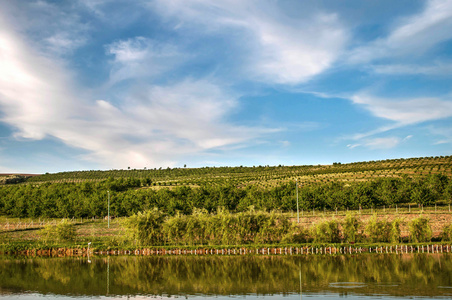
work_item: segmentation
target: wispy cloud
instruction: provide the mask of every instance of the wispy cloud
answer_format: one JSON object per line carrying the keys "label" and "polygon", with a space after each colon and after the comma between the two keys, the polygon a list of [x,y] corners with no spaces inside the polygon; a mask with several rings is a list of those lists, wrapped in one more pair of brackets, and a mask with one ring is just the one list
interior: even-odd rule
{"label": "wispy cloud", "polygon": [[109,84],[112,85],[127,79],[152,77],[153,76],[160,75],[172,69],[184,60],[187,56],[178,50],[176,46],[166,43],[162,43],[143,37],[135,37],[125,40],[120,40],[106,46],[106,53],[114,56],[110,75],[110,79]]}
{"label": "wispy cloud", "polygon": [[[50,137],[63,141],[67,145],[89,151],[83,158],[99,162],[111,167],[173,166],[181,157],[189,155],[201,155],[213,149],[235,145],[252,143],[253,139],[274,132],[274,129],[247,127],[229,124],[226,119],[231,110],[237,108],[237,97],[206,79],[190,79],[166,85],[145,84],[133,90],[114,105],[107,100],[88,101],[86,93],[76,93],[71,78],[64,75],[67,71],[55,61],[29,50],[30,47],[5,26],[0,26],[0,68],[2,72],[0,79],[0,106],[3,113],[1,121],[11,125],[16,129],[15,137],[38,140]],[[110,50],[116,57],[118,63],[133,64],[138,60],[146,59],[149,54],[147,40],[132,40],[110,46]]]}
{"label": "wispy cloud", "polygon": [[393,148],[398,145],[401,141],[400,138],[394,137],[387,137],[385,138],[375,138],[366,140],[364,146],[371,149],[388,149]]}
{"label": "wispy cloud", "polygon": [[388,137],[384,138],[376,138],[367,140],[364,145],[368,148],[373,149],[388,149],[393,148],[399,144],[400,143],[400,139],[396,137]]}
{"label": "wispy cloud", "polygon": [[383,38],[380,38],[369,44],[353,49],[350,55],[350,62],[358,63],[369,62],[378,59],[384,58],[399,57],[407,55],[408,59],[422,55],[444,41],[452,38],[452,32],[450,29],[452,26],[452,0],[433,0],[427,2],[424,10],[420,13],[400,20],[391,31],[389,35]]}
{"label": "wispy cloud", "polygon": [[404,74],[417,75],[440,76],[452,76],[452,63],[444,62],[437,62],[427,65],[403,64],[379,65],[371,66],[371,68],[375,73],[382,74],[397,75]]}
{"label": "wispy cloud", "polygon": [[387,119],[395,122],[399,125],[406,125],[429,121],[442,119],[452,117],[452,101],[443,99],[435,98],[394,99],[378,97],[376,97],[367,93],[360,93],[351,97],[352,103],[362,106],[377,117]]}
{"label": "wispy cloud", "polygon": [[452,144],[452,127],[444,127],[432,126],[428,126],[427,128],[432,135],[436,137],[436,141],[435,143],[436,145],[443,144]]}
{"label": "wispy cloud", "polygon": [[389,149],[394,148],[401,144],[406,142],[412,138],[412,135],[409,135],[404,138],[394,137],[395,136],[390,137],[368,138],[364,138],[360,143],[350,144],[347,145],[347,148],[352,149],[359,147],[365,147],[374,150]]}
{"label": "wispy cloud", "polygon": [[76,5],[67,5],[67,9],[62,9],[58,4],[45,1],[30,1],[24,2],[19,5],[13,2],[4,1],[1,8],[2,12],[1,17],[6,21],[14,24],[14,29],[19,32],[26,33],[29,39],[29,46],[40,51],[42,55],[53,56],[63,56],[70,55],[77,49],[84,45],[88,40],[88,32],[90,28],[90,24],[82,19]]}
{"label": "wispy cloud", "polygon": [[271,83],[288,84],[297,84],[307,81],[331,67],[343,50],[349,38],[348,32],[336,15],[312,11],[297,18],[290,17],[272,2],[252,1],[245,2],[233,0],[216,2],[193,0],[188,1],[174,0],[155,1],[153,8],[159,9],[161,14],[177,21],[177,28],[186,27],[190,28],[197,24],[197,32],[202,31],[207,34],[222,32],[230,33],[230,39],[236,39],[234,44],[239,44],[246,48],[248,56],[245,60],[247,72],[256,79]]}

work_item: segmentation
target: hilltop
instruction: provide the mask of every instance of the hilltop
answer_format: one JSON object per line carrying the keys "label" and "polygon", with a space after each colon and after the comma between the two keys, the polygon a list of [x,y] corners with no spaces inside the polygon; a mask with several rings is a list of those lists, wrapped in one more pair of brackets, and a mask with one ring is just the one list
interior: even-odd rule
{"label": "hilltop", "polygon": [[399,178],[403,176],[415,177],[436,174],[441,174],[449,177],[452,176],[452,156],[439,156],[435,157],[428,157],[358,162],[344,164],[338,163],[327,165],[284,166],[224,167],[139,169],[96,171],[95,170],[66,172],[39,175],[27,178],[26,183],[63,182],[70,182],[101,181],[110,178],[133,178],[142,180],[144,185],[157,186],[178,186],[182,185],[193,186],[198,186],[206,184],[222,184],[226,182],[238,185],[257,185],[266,187],[275,186],[281,183],[298,180],[301,184],[327,183],[333,181],[352,182],[370,180],[385,177]]}

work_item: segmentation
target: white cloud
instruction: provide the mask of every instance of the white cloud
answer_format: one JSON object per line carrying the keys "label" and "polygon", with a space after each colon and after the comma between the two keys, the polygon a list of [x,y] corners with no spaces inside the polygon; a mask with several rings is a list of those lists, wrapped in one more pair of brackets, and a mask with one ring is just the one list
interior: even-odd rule
{"label": "white cloud", "polygon": [[376,116],[396,122],[400,126],[436,120],[452,117],[452,101],[435,98],[395,99],[376,97],[366,93],[361,93],[350,97],[353,103],[362,106]]}
{"label": "white cloud", "polygon": [[413,136],[414,135],[409,135],[405,137],[402,141],[403,142],[410,140]]}
{"label": "white cloud", "polygon": [[452,32],[450,29],[452,26],[452,0],[433,0],[427,2],[424,10],[418,14],[403,19],[395,26],[387,37],[378,39],[368,45],[356,48],[351,53],[349,60],[355,63],[367,62],[381,58],[408,56],[410,58],[422,55],[442,42],[452,38]]}
{"label": "white cloud", "polygon": [[430,131],[431,135],[437,136],[437,140],[435,144],[437,145],[442,144],[452,144],[452,126],[450,127],[438,127],[430,126],[426,128]]}
{"label": "white cloud", "polygon": [[198,25],[197,29],[209,34],[226,33],[239,44],[246,48],[248,55],[246,62],[249,73],[256,79],[271,83],[288,84],[297,84],[307,81],[331,67],[341,53],[348,39],[348,33],[335,14],[330,14],[313,11],[305,12],[296,18],[288,16],[277,6],[273,2],[263,1],[207,1],[193,0],[189,1],[175,0],[161,0],[152,6],[162,14],[178,21],[177,28],[185,27],[190,28],[194,23]]}
{"label": "white cloud", "polygon": [[379,138],[367,139],[364,144],[365,147],[372,149],[388,149],[393,148],[400,144],[401,141],[400,138],[394,137],[388,137],[384,138]]}
{"label": "white cloud", "polygon": [[108,54],[113,55],[112,68],[110,75],[110,84],[114,84],[127,79],[134,78],[142,78],[152,76],[161,75],[174,67],[185,59],[188,56],[179,51],[176,46],[168,44],[159,43],[150,39],[142,37],[137,37],[129,39],[117,41],[105,47]]}
{"label": "white cloud", "polygon": [[374,72],[380,74],[387,74],[394,75],[405,74],[422,75],[445,76],[450,76],[452,73],[452,64],[447,62],[436,62],[429,65],[413,65],[396,64],[388,65],[376,65],[371,67]]}
{"label": "white cloud", "polygon": [[56,3],[52,3],[38,0],[39,1],[29,1],[23,2],[18,5],[15,1],[3,1],[0,3],[1,17],[7,22],[14,25],[15,31],[25,33],[29,38],[29,46],[41,52],[41,54],[51,57],[56,56],[64,56],[72,54],[75,50],[87,43],[90,26],[87,22],[82,19],[76,5]]}
{"label": "white cloud", "polygon": [[412,138],[412,135],[409,135],[402,139],[398,137],[388,137],[372,138],[366,137],[368,138],[362,138],[360,143],[350,144],[347,145],[347,148],[352,149],[359,147],[364,147],[368,148],[372,150],[386,149],[390,149],[396,147],[402,143],[406,142]]}
{"label": "white cloud", "polygon": [[260,19],[249,25],[249,29],[253,30],[259,42],[256,59],[252,67],[258,76],[258,78],[261,73],[264,80],[283,84],[296,84],[308,81],[313,77],[320,74],[329,68],[338,57],[347,40],[347,36],[345,30],[341,27],[336,15],[315,15],[308,19],[288,25],[277,21],[265,18]]}
{"label": "white cloud", "polygon": [[349,144],[348,143],[347,148],[352,149],[353,149],[357,147],[362,146],[361,144]]}
{"label": "white cloud", "polygon": [[[100,162],[109,167],[122,168],[128,166],[140,168],[146,166],[173,166],[180,158],[188,156],[199,156],[213,149],[249,143],[261,136],[276,131],[272,129],[246,127],[231,125],[227,122],[227,115],[237,107],[237,98],[223,89],[207,80],[188,80],[163,86],[145,85],[123,98],[115,105],[105,100],[98,100],[92,104],[83,93],[75,92],[65,69],[56,62],[31,51],[29,46],[23,42],[4,26],[0,26],[0,69],[2,73],[0,80],[0,108],[2,112],[1,121],[16,128],[15,137],[38,140],[51,137],[62,141],[69,146],[87,150],[90,154],[83,156],[86,159]],[[122,47],[116,46],[114,50],[119,62],[141,60],[139,49],[134,52],[128,51],[134,47]]]}
{"label": "white cloud", "polygon": [[[46,126],[51,126],[56,121],[52,118],[64,107],[67,111],[71,111],[72,104],[67,96],[67,92],[65,88],[67,79],[64,72],[58,64],[46,58],[31,54],[27,46],[23,44],[6,30],[6,24],[0,25],[0,69],[2,73],[0,77],[0,104],[3,112],[2,121],[21,129],[15,134],[19,137],[30,138],[45,138],[46,132],[42,128]],[[61,110],[61,115],[57,116],[59,120],[68,116]]]}

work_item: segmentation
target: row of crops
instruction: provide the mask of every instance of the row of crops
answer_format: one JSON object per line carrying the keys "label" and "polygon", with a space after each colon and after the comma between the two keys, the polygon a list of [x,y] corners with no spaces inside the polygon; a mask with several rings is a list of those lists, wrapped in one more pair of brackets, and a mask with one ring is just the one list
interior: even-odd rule
{"label": "row of crops", "polygon": [[271,210],[292,211],[296,209],[296,182],[298,182],[299,194],[302,199],[301,208],[307,210],[317,209],[321,210],[352,209],[391,206],[403,204],[431,205],[438,203],[449,204],[452,196],[451,156],[413,159],[341,164],[337,163],[326,166],[277,166],[202,168],[196,169],[182,168],[159,170],[123,170],[68,172],[31,177],[21,184],[7,184],[0,187],[0,214],[18,217],[98,217],[105,216],[107,212],[107,190],[112,194],[111,211],[115,216],[129,216],[138,212],[156,207],[171,215],[177,213],[190,214],[196,209],[206,209],[209,213],[221,207],[234,212],[247,211],[250,206],[267,211]]}

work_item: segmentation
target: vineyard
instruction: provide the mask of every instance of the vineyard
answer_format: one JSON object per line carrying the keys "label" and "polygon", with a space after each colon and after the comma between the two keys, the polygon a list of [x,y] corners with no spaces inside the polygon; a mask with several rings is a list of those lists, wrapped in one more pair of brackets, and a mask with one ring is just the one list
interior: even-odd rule
{"label": "vineyard", "polygon": [[14,180],[5,179],[0,187],[0,215],[12,217],[79,218],[103,217],[107,215],[107,197],[111,194],[111,204],[110,209],[113,216],[130,216],[141,211],[157,208],[166,214],[172,216],[178,213],[188,215],[197,209],[205,209],[208,213],[216,212],[220,207],[232,212],[246,212],[252,207],[258,210],[292,212],[297,208],[297,194],[300,200],[299,207],[304,212],[315,210],[322,211],[351,210],[404,207],[420,209],[425,206],[449,206],[452,196],[452,156],[441,156],[351,163],[347,164],[336,163],[328,165],[290,166],[221,167],[113,170],[105,171],[80,171],[18,177]]}
{"label": "vineyard", "polygon": [[334,181],[351,182],[368,180],[385,177],[401,177],[405,175],[412,177],[439,174],[452,177],[452,156],[443,156],[439,157],[431,157],[360,162],[346,164],[336,163],[332,165],[281,166],[225,167],[185,168],[149,169],[135,169],[100,171],[85,171],[65,172],[29,177],[25,183],[39,183],[50,182],[54,183],[71,182],[79,183],[89,181],[93,182],[105,180],[109,178],[128,178],[139,179],[143,185],[150,185],[154,187],[165,187],[185,185],[189,186],[220,185],[228,183],[244,186],[249,185],[255,185],[263,187],[273,187],[286,182],[298,180],[302,184],[319,184]]}

